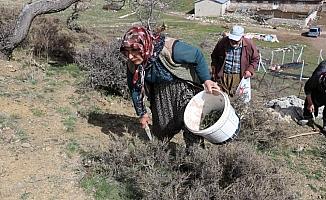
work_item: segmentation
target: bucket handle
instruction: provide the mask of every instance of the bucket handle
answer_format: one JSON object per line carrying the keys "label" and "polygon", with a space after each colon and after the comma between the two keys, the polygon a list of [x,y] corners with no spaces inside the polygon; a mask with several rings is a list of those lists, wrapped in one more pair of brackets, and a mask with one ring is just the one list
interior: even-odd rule
{"label": "bucket handle", "polygon": [[223,95],[221,90],[220,89],[212,88],[212,94],[216,96]]}

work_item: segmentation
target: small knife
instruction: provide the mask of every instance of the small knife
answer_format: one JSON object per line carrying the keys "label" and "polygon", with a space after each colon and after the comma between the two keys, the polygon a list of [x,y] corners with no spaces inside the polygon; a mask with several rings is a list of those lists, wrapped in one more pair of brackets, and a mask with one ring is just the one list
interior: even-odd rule
{"label": "small knife", "polygon": [[147,124],[144,129],[145,129],[145,131],[150,141],[151,140],[152,142],[153,138],[151,134],[150,128],[149,128],[148,124]]}

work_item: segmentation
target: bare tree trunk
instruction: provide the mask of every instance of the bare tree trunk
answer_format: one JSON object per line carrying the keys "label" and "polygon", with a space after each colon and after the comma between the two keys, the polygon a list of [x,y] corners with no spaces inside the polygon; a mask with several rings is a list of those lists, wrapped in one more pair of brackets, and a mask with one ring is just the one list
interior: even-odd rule
{"label": "bare tree trunk", "polygon": [[10,59],[12,53],[15,48],[25,39],[27,35],[32,22],[35,17],[42,14],[46,14],[58,12],[64,10],[74,3],[75,3],[81,0],[38,0],[40,1],[33,2],[25,5],[17,19],[16,23],[15,28],[12,35],[8,37],[6,41],[3,46],[0,46],[0,59]]}

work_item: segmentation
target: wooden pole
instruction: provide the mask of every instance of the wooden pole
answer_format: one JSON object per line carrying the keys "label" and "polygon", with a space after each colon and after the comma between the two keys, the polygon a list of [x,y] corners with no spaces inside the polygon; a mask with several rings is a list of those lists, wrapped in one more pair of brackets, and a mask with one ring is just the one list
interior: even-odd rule
{"label": "wooden pole", "polygon": [[313,131],[315,132],[311,132],[299,134],[287,137],[289,139],[296,138],[297,137],[311,135],[316,134],[321,132],[317,131]]}
{"label": "wooden pole", "polygon": [[261,84],[265,77],[266,73],[266,70],[265,73],[264,73],[262,78],[261,78],[259,82],[258,87],[260,89]]}
{"label": "wooden pole", "polygon": [[298,97],[300,97],[303,86],[303,82],[301,81],[300,80],[300,85]]}
{"label": "wooden pole", "polygon": [[293,64],[294,60],[294,54],[295,56],[294,48],[292,48],[292,61],[291,61]]}

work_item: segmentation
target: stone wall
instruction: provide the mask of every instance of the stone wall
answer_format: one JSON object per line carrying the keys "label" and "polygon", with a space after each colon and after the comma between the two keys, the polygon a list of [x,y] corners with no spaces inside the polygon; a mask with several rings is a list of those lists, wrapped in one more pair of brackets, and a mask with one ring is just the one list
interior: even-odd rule
{"label": "stone wall", "polygon": [[305,21],[305,20],[286,19],[278,18],[272,18],[268,20],[267,19],[267,23],[270,25],[275,26],[283,26],[281,25],[293,27],[298,27],[302,28],[306,26]]}
{"label": "stone wall", "polygon": [[268,10],[277,9],[281,10],[285,12],[308,12],[315,10],[320,6],[317,4],[299,4],[301,3],[293,4],[284,4],[274,5],[276,4],[265,2],[267,3],[256,3],[238,2],[231,2],[231,4],[229,8],[229,10],[244,9],[251,9],[258,10],[256,9],[264,10]]}

